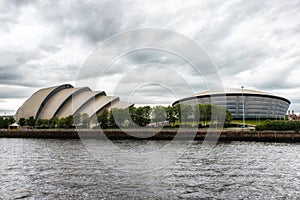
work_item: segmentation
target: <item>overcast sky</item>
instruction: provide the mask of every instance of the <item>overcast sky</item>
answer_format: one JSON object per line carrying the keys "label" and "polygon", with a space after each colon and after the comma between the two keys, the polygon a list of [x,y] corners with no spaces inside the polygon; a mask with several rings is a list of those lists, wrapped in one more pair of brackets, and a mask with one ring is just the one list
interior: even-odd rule
{"label": "overcast sky", "polygon": [[[234,0],[228,1],[201,0],[189,1],[143,1],[110,1],[106,0],[92,1],[58,1],[0,0],[0,113],[15,111],[32,93],[41,88],[64,83],[76,84],[77,77],[88,56],[99,45],[113,36],[131,30],[143,28],[154,28],[168,30],[185,36],[201,46],[216,66],[225,88],[240,88],[242,84],[246,88],[260,90],[287,98],[291,100],[293,109],[300,113],[300,0],[278,1],[261,0],[241,1]],[[125,91],[132,89],[131,100],[135,103],[141,103],[170,104],[179,97],[183,97],[191,92],[197,93],[207,89],[205,82],[210,78],[195,73],[189,63],[169,52],[150,49],[143,49],[121,56],[112,62],[108,70],[98,80],[96,89],[105,90],[108,95],[120,95],[122,100]],[[174,44],[178,41],[170,36],[169,41]],[[173,94],[176,89],[184,92],[177,95]],[[193,90],[186,90],[185,85],[190,85]],[[97,70],[101,71],[106,66],[98,66]],[[121,45],[133,45],[130,41]],[[145,80],[154,84],[145,85]],[[85,85],[90,86],[91,82],[87,81]],[[156,41],[165,41],[162,37]],[[161,80],[167,85],[161,84]]]}

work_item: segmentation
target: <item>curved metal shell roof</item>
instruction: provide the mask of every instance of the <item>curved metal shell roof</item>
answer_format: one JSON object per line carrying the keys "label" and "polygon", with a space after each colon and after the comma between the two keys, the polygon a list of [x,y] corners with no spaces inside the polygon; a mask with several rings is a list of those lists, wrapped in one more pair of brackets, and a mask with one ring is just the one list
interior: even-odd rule
{"label": "curved metal shell roof", "polygon": [[119,108],[123,109],[133,106],[134,104],[126,102],[120,101],[116,101],[112,103],[110,107],[111,108]]}
{"label": "curved metal shell roof", "polygon": [[71,88],[65,89],[60,91],[54,95],[53,95],[51,99],[47,101],[47,102],[40,113],[38,117],[38,118],[43,119],[48,119],[54,117],[55,115],[59,110],[65,103],[79,92],[86,91],[90,91],[90,89],[86,87],[82,88]]}
{"label": "curved metal shell roof", "polygon": [[67,116],[72,115],[77,112],[86,113],[91,116],[104,109],[109,108],[112,104],[116,107],[122,108],[131,106],[134,104],[124,103],[119,103],[119,97],[111,96],[106,96],[106,93],[103,91],[91,91],[91,89],[87,87],[81,88],[73,88],[73,86],[68,84],[63,84],[65,85],[56,86],[42,89],[34,93],[31,97],[27,99],[24,103],[18,110],[15,115],[16,122],[21,118],[27,119],[32,116],[36,119],[50,119],[54,117],[62,118]]}
{"label": "curved metal shell roof", "polygon": [[26,118],[26,119],[32,116],[36,119],[44,106],[50,98],[58,92],[67,88],[73,88],[73,86],[68,84],[64,84],[64,85],[50,87],[48,88],[42,89],[36,92],[28,99],[25,102],[18,110],[16,114],[16,121],[17,121],[21,118]]}
{"label": "curved metal shell roof", "polygon": [[72,114],[77,113],[77,111],[89,101],[99,95],[104,95],[106,94],[102,91],[84,91],[73,97],[69,100],[60,110],[57,114],[56,117],[60,118],[69,116],[70,115],[74,115]]}
{"label": "curved metal shell roof", "polygon": [[119,97],[113,96],[99,96],[94,99],[89,100],[87,103],[78,110],[78,113],[82,113],[80,114],[86,113],[90,116],[92,116],[97,113],[104,109],[109,104],[113,102],[115,102],[119,100]]}

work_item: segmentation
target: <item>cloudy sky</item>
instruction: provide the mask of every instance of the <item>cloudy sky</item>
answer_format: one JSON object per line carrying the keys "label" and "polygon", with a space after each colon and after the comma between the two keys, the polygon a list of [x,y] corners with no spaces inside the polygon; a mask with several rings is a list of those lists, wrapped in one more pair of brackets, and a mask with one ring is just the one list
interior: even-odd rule
{"label": "cloudy sky", "polygon": [[[191,92],[196,93],[207,89],[208,80],[213,80],[206,71],[213,62],[225,88],[229,87],[240,88],[242,84],[246,88],[260,90],[285,97],[291,100],[292,104],[291,108],[300,113],[300,0],[278,1],[261,0],[245,1],[232,0],[228,1],[218,0],[173,1],[146,1],[142,0],[128,1],[110,1],[106,0],[92,1],[60,1],[0,0],[0,114],[4,112],[13,112],[34,92],[40,88],[65,83],[70,83],[76,85],[86,85],[99,90],[105,90],[108,95],[118,95],[125,99],[125,94],[129,94],[131,101],[140,104],[150,103],[161,104],[170,104],[179,97],[183,97]],[[201,63],[201,75],[195,72],[191,64],[179,55],[175,55],[169,52],[170,45],[180,43],[177,37],[161,37],[151,38],[154,43],[158,41],[165,45],[160,49],[142,48],[117,57],[107,66],[102,66],[101,62],[94,65],[90,56],[104,43],[125,32],[146,28],[153,28],[171,31],[196,43],[204,50],[194,54],[204,56],[204,51],[210,58],[212,63]],[[144,39],[139,36],[120,43],[114,43],[116,49],[126,46],[135,46],[137,37],[140,43]],[[81,74],[85,81],[77,81]],[[103,55],[99,55],[97,61],[102,60]],[[183,48],[183,51],[191,51],[190,49]]]}

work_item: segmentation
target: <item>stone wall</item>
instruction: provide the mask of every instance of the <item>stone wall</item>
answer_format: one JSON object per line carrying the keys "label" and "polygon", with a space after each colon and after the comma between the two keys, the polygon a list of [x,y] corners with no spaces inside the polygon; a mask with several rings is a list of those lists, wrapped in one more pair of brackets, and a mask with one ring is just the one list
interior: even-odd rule
{"label": "stone wall", "polygon": [[168,140],[172,140],[176,135],[176,139],[190,139],[195,138],[195,140],[202,140],[206,137],[210,137],[208,139],[213,139],[220,134],[219,141],[248,141],[271,142],[300,142],[300,133],[293,131],[261,131],[239,130],[227,130],[217,131],[209,134],[204,130],[198,130],[196,134],[194,130],[190,130],[188,129],[181,131],[178,135],[176,130],[162,130],[160,131],[152,129],[147,131],[135,129],[136,130],[127,130],[126,133],[121,130],[104,130],[104,136],[100,131],[94,130],[81,130],[78,132],[75,130],[33,130],[29,129],[27,130],[14,130],[8,131],[4,130],[0,130],[0,138],[41,138],[64,139],[94,138],[101,139],[106,137],[110,139],[135,139]]}

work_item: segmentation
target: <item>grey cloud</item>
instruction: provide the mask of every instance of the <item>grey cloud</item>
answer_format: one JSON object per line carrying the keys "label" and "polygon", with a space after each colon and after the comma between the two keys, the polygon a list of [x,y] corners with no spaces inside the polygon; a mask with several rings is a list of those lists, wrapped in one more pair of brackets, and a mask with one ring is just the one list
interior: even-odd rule
{"label": "grey cloud", "polygon": [[8,50],[4,49],[5,50],[0,49],[1,60],[0,67],[3,66],[19,67],[21,65],[27,64],[25,63],[29,61],[31,61],[29,60],[40,58],[40,52],[38,52],[22,49],[14,48],[12,48]]}
{"label": "grey cloud", "polygon": [[246,70],[255,68],[265,60],[269,55],[269,48],[262,46],[262,47],[259,45],[255,47],[250,46],[252,47],[243,46],[245,45],[238,43],[240,44],[235,44],[230,47],[226,48],[227,50],[228,51],[223,51],[211,57],[216,64],[221,71],[222,76],[232,76]]}
{"label": "grey cloud", "polygon": [[223,40],[230,36],[232,30],[238,25],[242,22],[246,21],[246,20],[254,18],[263,13],[264,9],[266,9],[264,2],[260,1],[238,1],[237,3],[229,2],[221,4],[217,2],[213,5],[215,8],[211,10],[210,16],[204,26],[200,29],[198,31],[195,35],[196,40],[201,42],[208,48],[212,46],[216,48],[221,44]]}
{"label": "grey cloud", "polygon": [[9,99],[13,98],[16,99],[23,98],[27,98],[31,95],[23,92],[25,91],[22,91],[21,94],[19,90],[18,92],[20,93],[12,93],[12,91],[0,91],[0,98]]}
{"label": "grey cloud", "polygon": [[30,78],[32,75],[32,73],[26,73],[27,71],[26,69],[22,69],[22,67],[16,66],[11,66],[9,67],[0,67],[0,84],[4,85],[19,86],[25,86],[32,87],[39,86],[41,85],[37,82],[41,81],[38,79]]}
{"label": "grey cloud", "polygon": [[122,21],[123,15],[128,11],[123,2],[123,4],[116,1],[74,1],[70,4],[65,3],[61,2],[49,1],[46,3],[42,3],[36,6],[41,10],[43,10],[42,15],[43,19],[49,23],[55,22],[58,27],[62,33],[66,36],[73,35],[77,35],[86,38],[89,42],[96,43],[113,35],[119,33],[122,27]]}
{"label": "grey cloud", "polygon": [[[269,2],[259,1],[240,1],[237,3],[231,3],[231,5],[226,8],[227,11],[225,16],[219,21],[215,22],[215,16],[213,16],[208,20],[208,24],[198,31],[196,38],[204,45],[220,69],[224,68],[223,74],[224,73],[231,75],[255,67],[267,58],[271,56],[275,56],[279,53],[281,49],[277,49],[270,45],[270,40],[263,40],[260,38],[254,38],[256,42],[250,45],[246,45],[248,41],[246,40],[243,41],[239,40],[235,43],[224,46],[224,40],[231,36],[234,30],[238,29],[238,26],[242,23],[253,20],[259,20],[263,19],[270,20],[270,25],[272,22],[272,16],[278,17],[277,14],[282,13],[282,10],[278,10],[270,16],[269,10],[270,8],[275,9],[279,6],[276,4],[269,5]],[[258,27],[252,27],[257,30],[258,34],[261,30]],[[221,10],[223,3],[216,12],[216,16],[218,14],[218,10]],[[253,36],[249,35],[252,39],[253,39]],[[246,31],[244,34],[247,35]]]}
{"label": "grey cloud", "polygon": [[[81,41],[83,46],[89,49],[108,38],[123,31],[137,28],[154,27],[173,30],[185,34],[203,46],[219,68],[221,76],[226,80],[233,80],[241,73],[260,66],[267,60],[271,58],[276,59],[286,53],[286,59],[299,57],[299,53],[294,51],[300,47],[297,38],[300,29],[299,23],[291,21],[296,13],[300,13],[299,1],[280,2],[262,1],[209,1],[205,2],[193,1],[186,2],[184,7],[180,1],[165,2],[157,1],[146,2],[132,1],[42,1],[15,1],[4,1],[0,3],[0,35],[13,34],[13,26],[24,23],[18,19],[26,9],[33,8],[37,12],[34,16],[40,24],[49,27],[50,35],[44,38],[36,38],[39,43],[28,48],[17,49],[13,47],[0,48],[0,84],[8,86],[22,85],[32,89],[71,81],[75,79],[80,68],[80,63],[59,64],[65,59],[63,52],[53,59],[58,62],[39,64],[44,60],[65,49],[71,49],[76,57],[76,49],[67,46],[71,43]],[[197,72],[186,61],[167,52],[143,50],[123,56],[110,66],[104,75],[108,77],[125,74],[136,67],[141,66],[147,63],[162,64],[180,72],[183,77],[188,79],[193,88],[200,90],[205,86],[198,78]],[[266,74],[266,81],[257,81],[250,77],[241,80],[261,90],[292,88],[299,88],[298,83],[289,82],[289,70],[298,66],[299,60],[284,66],[285,70],[279,72]],[[164,80],[179,91],[184,89],[180,81],[171,80],[172,74],[157,70],[152,71],[142,71],[132,75],[131,80],[124,80],[124,86],[127,92],[138,78],[151,80]],[[148,87],[138,93],[144,97],[155,101],[156,97],[160,98],[162,102],[167,102],[169,96],[165,96],[164,91],[155,87]],[[81,72],[84,77],[98,76],[98,73],[106,66],[96,66],[96,61],[105,59],[105,57],[97,57],[90,64],[95,66]],[[235,35],[238,30],[240,34],[249,35],[252,39],[237,39],[235,43],[231,43],[226,40]],[[133,44],[136,38],[132,37],[111,47],[116,49]],[[162,39],[152,38],[166,46],[176,43],[176,39],[166,37]],[[257,35],[250,35],[245,30],[241,30],[241,25],[249,22]],[[10,90],[1,92],[1,98],[12,97],[16,91]],[[291,24],[289,28],[276,24],[279,20],[286,21]],[[201,66],[206,74],[205,68],[210,68],[208,61],[203,59]],[[194,57],[201,56],[187,48],[180,50],[191,53]],[[19,93],[14,96],[19,99],[24,94]],[[169,4],[173,5],[170,10]],[[140,103],[143,98],[138,99]]]}
{"label": "grey cloud", "polygon": [[40,44],[39,46],[41,50],[48,52],[56,52],[62,48],[59,47],[54,45],[48,44]]}
{"label": "grey cloud", "polygon": [[[172,64],[176,67],[183,69],[185,69],[187,65],[192,65],[196,67],[201,67],[201,73],[206,75],[218,73],[214,67],[213,64],[202,48],[192,41],[174,32],[157,29],[141,29],[139,30],[125,33],[110,40],[105,41],[102,45],[98,46],[89,56],[86,60],[80,73],[80,79],[98,76],[101,74],[99,71],[106,69],[107,65],[115,59],[125,59],[122,57],[117,57],[127,53],[124,57],[128,58],[124,62],[118,61],[123,65],[117,69],[122,72],[128,70],[126,64],[131,66],[145,64],[145,63]],[[109,68],[108,73],[113,73],[118,70],[115,70],[118,65],[110,65]],[[194,73],[195,71],[190,72]]]}
{"label": "grey cloud", "polygon": [[164,51],[152,49],[144,49],[136,51],[135,51],[118,58],[118,60],[110,65],[105,72],[105,75],[120,74],[124,74],[128,72],[132,67],[139,66],[155,64],[162,64],[171,67],[175,68],[179,68],[183,66],[184,65],[186,65],[182,59],[174,55]]}
{"label": "grey cloud", "polygon": [[15,80],[19,79],[21,76],[17,73],[12,68],[6,67],[0,67],[0,83],[1,81],[5,83],[6,81]]}
{"label": "grey cloud", "polygon": [[[8,25],[10,23],[15,23],[16,21],[16,16],[18,15],[19,7],[15,5],[13,1],[1,1],[0,4],[0,21],[5,22],[2,24],[1,22],[1,25]],[[6,29],[7,27],[7,26],[5,27]],[[1,26],[2,27],[3,29],[3,26]]]}
{"label": "grey cloud", "polygon": [[31,0],[10,0],[9,2],[17,6],[21,6],[28,5],[28,4],[36,2],[37,1]]}
{"label": "grey cloud", "polygon": [[299,87],[299,84],[293,83],[288,82],[282,79],[283,80],[278,79],[275,81],[276,80],[272,81],[269,81],[258,84],[252,84],[254,85],[258,88],[261,88],[261,90],[265,90],[280,89],[294,89]]}
{"label": "grey cloud", "polygon": [[0,85],[0,98],[3,99],[13,99],[28,98],[33,92],[37,90],[37,88],[33,88],[19,87],[3,85]]}

